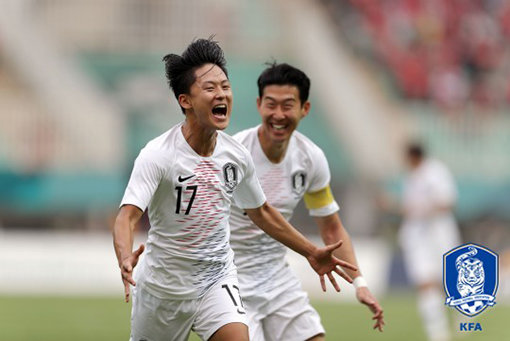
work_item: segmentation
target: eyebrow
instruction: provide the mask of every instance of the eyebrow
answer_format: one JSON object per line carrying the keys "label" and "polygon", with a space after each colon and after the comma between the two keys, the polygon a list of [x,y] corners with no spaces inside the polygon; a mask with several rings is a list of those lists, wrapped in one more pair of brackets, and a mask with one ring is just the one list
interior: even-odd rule
{"label": "eyebrow", "polygon": [[280,101],[279,101],[274,98],[270,96],[266,96],[268,95],[264,96],[264,99],[276,102],[283,102],[283,103],[291,101],[295,102],[296,100],[296,99],[292,97],[293,98],[285,98]]}

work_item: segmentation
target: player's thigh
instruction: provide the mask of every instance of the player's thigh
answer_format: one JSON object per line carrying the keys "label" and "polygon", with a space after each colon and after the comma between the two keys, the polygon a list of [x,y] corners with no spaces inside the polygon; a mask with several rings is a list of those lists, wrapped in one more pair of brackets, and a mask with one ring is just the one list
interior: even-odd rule
{"label": "player's thigh", "polygon": [[248,332],[248,328],[245,324],[238,322],[232,322],[234,323],[229,323],[221,327],[215,332],[213,334],[208,340],[211,341],[249,341]]}
{"label": "player's thigh", "polygon": [[213,286],[204,296],[201,300],[193,326],[193,330],[204,340],[209,340],[214,334],[214,340],[248,340],[248,336],[247,315],[240,296],[239,287],[236,275],[232,275],[226,277]]}
{"label": "player's thigh", "polygon": [[433,244],[438,242],[434,241],[428,225],[416,224],[404,225],[399,234],[399,241],[402,251],[406,272],[410,280],[416,285],[426,282],[432,281],[436,282],[441,275],[441,263],[442,259],[434,256],[436,246]]}
{"label": "player's thigh", "polygon": [[459,229],[455,222],[453,217],[446,217],[438,221],[434,224],[432,234],[433,232],[433,237],[437,242],[436,246],[438,254],[442,255],[457,246],[461,244],[461,238]]}
{"label": "player's thigh", "polygon": [[289,290],[281,295],[277,296],[273,302],[275,309],[262,321],[266,340],[271,341],[285,340],[288,341],[302,341],[310,339],[316,336],[321,336],[325,334],[324,329],[320,321],[320,317],[316,310],[310,304],[307,294],[299,288]]}
{"label": "player's thigh", "polygon": [[133,297],[131,323],[131,334],[130,341],[157,341],[161,340],[184,341],[188,340],[189,334],[191,330],[194,316],[198,305],[197,301],[189,300],[162,300],[152,295],[140,287],[135,289]]}

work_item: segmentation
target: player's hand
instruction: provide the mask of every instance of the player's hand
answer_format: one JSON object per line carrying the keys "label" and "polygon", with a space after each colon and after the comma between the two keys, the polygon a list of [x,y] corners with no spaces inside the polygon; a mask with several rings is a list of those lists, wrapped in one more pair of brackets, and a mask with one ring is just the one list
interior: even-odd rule
{"label": "player's hand", "polygon": [[132,276],[134,267],[138,264],[139,256],[143,253],[145,245],[141,244],[138,249],[132,252],[130,256],[124,258],[120,265],[122,280],[124,285],[125,301],[129,303],[130,289],[130,285],[137,286]]}
{"label": "player's hand", "polygon": [[365,304],[370,310],[373,314],[372,319],[376,321],[372,329],[377,329],[381,332],[383,331],[383,327],[385,324],[383,315],[383,311],[381,307],[375,298],[371,293],[367,287],[359,287],[356,291],[356,296],[360,303]]}
{"label": "player's hand", "polygon": [[333,256],[333,252],[342,245],[343,241],[341,239],[340,241],[322,248],[318,248],[315,253],[308,257],[307,259],[313,269],[319,274],[322,290],[326,292],[326,287],[324,275],[326,275],[338,293],[340,288],[332,274],[334,271],[348,282],[352,284],[352,278],[340,269],[339,266],[347,268],[357,272],[357,267],[349,263],[339,259]]}

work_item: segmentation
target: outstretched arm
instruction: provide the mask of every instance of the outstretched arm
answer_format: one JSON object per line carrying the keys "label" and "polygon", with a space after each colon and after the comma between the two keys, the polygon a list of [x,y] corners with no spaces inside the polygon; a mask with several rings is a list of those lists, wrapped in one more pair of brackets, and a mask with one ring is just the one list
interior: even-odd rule
{"label": "outstretched arm", "polygon": [[122,279],[124,285],[125,301],[129,302],[130,289],[129,284],[135,286],[136,284],[132,277],[134,267],[135,267],[138,262],[139,257],[144,250],[144,246],[142,243],[137,250],[133,251],[132,250],[135,226],[140,219],[143,213],[139,208],[133,205],[124,205],[121,208],[116,218],[113,230],[113,237],[114,247],[121,273]]}
{"label": "outstretched arm", "polygon": [[[336,213],[323,217],[315,217],[316,222],[319,227],[322,238],[326,246],[339,240],[343,240],[344,242],[342,248],[335,249],[333,254],[337,257],[357,266],[358,266],[356,258],[349,234],[343,226],[340,218],[337,213]],[[356,285],[356,297],[361,303],[366,305],[372,311],[375,322],[374,329],[376,328],[382,331],[384,324],[383,311],[381,307],[374,296],[372,295],[361,276],[361,272],[359,270],[355,272],[348,268],[344,268],[345,272],[354,279],[355,284],[360,283],[360,285]]]}
{"label": "outstretched arm", "polygon": [[354,273],[357,270],[355,266],[337,258],[332,255],[333,251],[339,248],[343,241],[338,240],[324,248],[318,248],[288,223],[286,219],[274,208],[266,202],[259,208],[245,210],[247,214],[256,225],[273,238],[277,240],[305,257],[315,271],[319,274],[321,282],[322,289],[326,291],[324,276],[326,274],[337,291],[341,290],[332,274],[333,270],[351,284],[352,279],[337,267],[340,266],[349,269]]}

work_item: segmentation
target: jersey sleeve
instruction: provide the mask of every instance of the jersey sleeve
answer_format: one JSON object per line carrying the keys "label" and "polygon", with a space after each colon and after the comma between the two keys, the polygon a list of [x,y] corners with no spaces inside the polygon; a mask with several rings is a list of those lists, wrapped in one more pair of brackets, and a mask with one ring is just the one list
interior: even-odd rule
{"label": "jersey sleeve", "polygon": [[246,165],[245,174],[242,180],[237,187],[233,195],[234,199],[235,205],[242,209],[249,209],[256,208],[262,206],[266,200],[266,198],[255,172],[255,169],[253,161],[251,157],[247,151],[246,158]]}
{"label": "jersey sleeve", "polygon": [[120,206],[130,204],[138,207],[143,211],[145,211],[149,204],[162,178],[163,172],[162,168],[157,163],[155,157],[143,149],[135,161],[131,176],[127,186],[122,200]]}
{"label": "jersey sleeve", "polygon": [[307,191],[304,195],[305,204],[308,209],[311,216],[321,217],[330,215],[338,211],[339,207],[333,196],[329,185],[331,177],[327,160],[323,152],[320,150],[312,154],[312,166],[313,164],[312,175],[310,181],[310,185]]}

